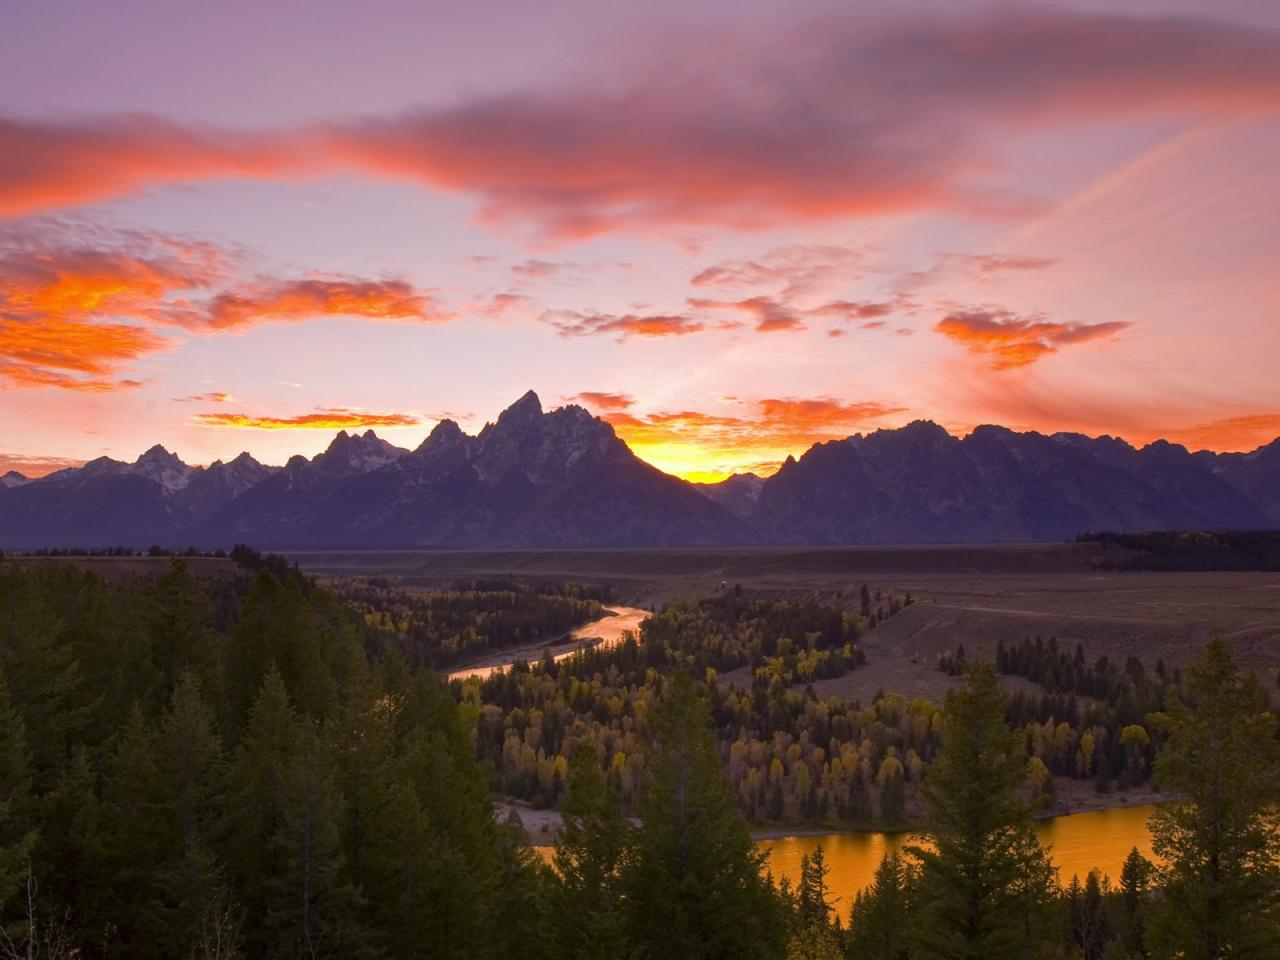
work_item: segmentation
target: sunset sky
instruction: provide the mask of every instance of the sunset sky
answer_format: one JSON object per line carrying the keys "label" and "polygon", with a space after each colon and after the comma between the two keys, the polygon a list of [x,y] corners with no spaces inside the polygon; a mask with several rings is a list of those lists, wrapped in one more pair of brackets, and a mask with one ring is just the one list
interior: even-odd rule
{"label": "sunset sky", "polygon": [[269,464],[324,448],[338,428],[366,430],[413,447],[446,415],[473,432],[531,387],[548,407],[574,401],[607,418],[640,455],[668,471],[703,480],[741,469],[767,473],[816,442],[928,417],[960,435],[981,423],[1247,451],[1280,435],[1280,4],[1270,0],[1058,2],[1032,4],[780,2],[380,2],[48,2],[11,4],[0,32],[0,467],[34,475],[105,454],[129,461],[156,442],[199,464],[249,451]]}

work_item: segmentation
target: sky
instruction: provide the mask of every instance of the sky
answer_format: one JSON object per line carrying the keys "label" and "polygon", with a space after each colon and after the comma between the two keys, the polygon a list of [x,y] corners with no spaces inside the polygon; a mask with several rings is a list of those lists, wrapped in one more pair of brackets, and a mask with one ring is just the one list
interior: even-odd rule
{"label": "sky", "polygon": [[638,454],[666,471],[704,481],[747,470],[767,475],[814,443],[930,418],[960,436],[979,424],[1179,442],[1192,449],[1251,450],[1280,435],[1280,11],[1274,0],[1129,0],[1009,4],[804,2],[421,2],[306,0],[197,4],[47,0],[10,6],[0,36],[0,467],[34,476],[105,454],[129,461],[156,442],[200,465],[248,451],[269,464],[322,451],[338,429],[368,430],[412,448],[445,416],[474,433],[530,388],[550,407],[576,402],[608,420]]}

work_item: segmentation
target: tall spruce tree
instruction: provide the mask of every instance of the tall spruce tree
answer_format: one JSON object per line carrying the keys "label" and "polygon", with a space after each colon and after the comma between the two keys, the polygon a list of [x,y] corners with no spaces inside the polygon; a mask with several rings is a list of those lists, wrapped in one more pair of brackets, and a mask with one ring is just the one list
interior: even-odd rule
{"label": "tall spruce tree", "polygon": [[761,872],[763,854],[757,851],[736,805],[734,794],[721,764],[707,707],[686,675],[677,673],[669,680],[649,719],[649,777],[639,801],[641,824],[637,832],[633,859],[625,875],[632,944],[650,960],[750,960],[783,956],[787,931],[778,896]]}
{"label": "tall spruce tree", "polygon": [[979,663],[969,667],[965,686],[948,694],[944,709],[942,751],[926,777],[924,792],[928,807],[927,843],[910,850],[921,862],[918,903],[917,950],[920,957],[941,960],[1021,960],[1038,956],[1046,937],[1054,887],[1054,871],[1032,830],[1031,815],[1038,803],[1028,796],[1028,765],[1023,743],[1005,724],[1006,703],[990,665]]}
{"label": "tall spruce tree", "polygon": [[916,874],[910,863],[896,852],[883,858],[876,872],[872,885],[855,896],[846,953],[847,960],[909,960],[912,956]]}
{"label": "tall spruce tree", "polygon": [[1147,935],[1150,954],[1157,958],[1258,960],[1280,956],[1280,749],[1276,736],[1277,722],[1255,677],[1241,675],[1225,643],[1214,640],[1201,661],[1187,670],[1186,692],[1191,704],[1175,704],[1167,715],[1153,720],[1166,728],[1169,736],[1154,766],[1158,782],[1174,799],[1160,807],[1150,820],[1154,852],[1166,862],[1159,872],[1160,892],[1151,906]]}
{"label": "tall spruce tree", "polygon": [[31,784],[23,721],[9,701],[8,690],[2,673],[0,673],[0,929],[12,938],[11,924],[16,917],[25,920],[25,904],[21,905],[16,914],[8,909],[9,904],[26,884],[30,869],[30,861],[37,834],[33,819]]}
{"label": "tall spruce tree", "polygon": [[824,849],[819,845],[812,854],[802,856],[799,879],[794,892],[794,922],[787,949],[787,960],[837,960],[844,955],[844,932],[833,908],[834,900],[830,894],[827,879],[831,870],[826,863]]}
{"label": "tall spruce tree", "polygon": [[570,759],[567,790],[560,804],[563,823],[554,859],[555,882],[553,899],[558,927],[559,954],[567,960],[622,960],[632,952],[627,940],[625,894],[622,883],[631,848],[631,826],[624,815],[617,792],[606,782],[595,747],[588,742],[581,742]]}
{"label": "tall spruce tree", "polygon": [[232,772],[232,793],[228,801],[235,826],[228,863],[250,922],[245,926],[245,951],[257,955],[358,955],[363,944],[359,931],[360,902],[346,875],[340,842],[341,798],[336,788],[332,762],[311,719],[295,714],[280,674],[272,667],[252,708]]}
{"label": "tall spruce tree", "polygon": [[1136,957],[1145,956],[1143,904],[1148,892],[1154,868],[1153,864],[1134,847],[1127,856],[1123,864],[1120,876],[1120,940],[1130,955]]}
{"label": "tall spruce tree", "polygon": [[150,867],[153,888],[148,905],[149,941],[159,947],[165,956],[192,956],[212,922],[231,909],[218,851],[225,832],[224,810],[227,768],[212,709],[205,703],[196,674],[184,671],[175,686],[169,710],[161,717],[154,739],[155,794],[150,832],[155,838],[154,860]]}

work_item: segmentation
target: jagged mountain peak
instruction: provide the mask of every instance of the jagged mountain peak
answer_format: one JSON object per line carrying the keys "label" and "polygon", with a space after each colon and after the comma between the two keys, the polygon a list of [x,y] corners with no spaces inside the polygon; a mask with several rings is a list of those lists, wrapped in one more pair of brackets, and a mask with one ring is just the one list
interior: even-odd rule
{"label": "jagged mountain peak", "polygon": [[176,462],[182,462],[176,454],[171,452],[161,444],[155,444],[138,457],[135,463],[151,462],[155,461]]}
{"label": "jagged mountain peak", "polygon": [[380,467],[392,462],[409,451],[377,436],[370,428],[363,434],[349,434],[346,430],[339,431],[324,452],[312,459],[312,464],[326,470],[358,471],[362,472]]}
{"label": "jagged mountain peak", "polygon": [[454,442],[466,436],[457,422],[449,418],[440,420],[432,429],[419,448],[420,450],[427,447]]}
{"label": "jagged mountain peak", "polygon": [[8,489],[24,485],[30,482],[30,478],[15,470],[10,470],[0,477],[0,487]]}
{"label": "jagged mountain peak", "polygon": [[1019,432],[988,423],[960,440],[929,420],[817,444],[766,480],[744,473],[709,486],[688,484],[638,459],[607,423],[576,404],[545,411],[531,391],[473,438],[452,420],[441,420],[412,456],[370,431],[339,432],[322,455],[292,457],[284,469],[263,466],[247,453],[207,468],[191,467],[159,445],[130,464],[104,457],[33,482],[11,473],[0,480],[0,548],[8,545],[253,542],[268,548],[295,546],[602,546],[980,542],[996,540],[1062,540],[1089,529],[1260,529],[1280,522],[1280,440],[1248,454],[1189,453],[1177,444],[1153,443],[1138,450],[1120,438]]}
{"label": "jagged mountain peak", "polygon": [[525,394],[501,412],[494,423],[484,425],[480,437],[495,430],[510,429],[540,421],[545,414],[539,397],[533,390],[528,390]]}
{"label": "jagged mountain peak", "polygon": [[184,463],[176,454],[172,453],[160,444],[156,444],[143,453],[128,469],[129,474],[145,477],[154,481],[171,493],[185,488],[200,471]]}

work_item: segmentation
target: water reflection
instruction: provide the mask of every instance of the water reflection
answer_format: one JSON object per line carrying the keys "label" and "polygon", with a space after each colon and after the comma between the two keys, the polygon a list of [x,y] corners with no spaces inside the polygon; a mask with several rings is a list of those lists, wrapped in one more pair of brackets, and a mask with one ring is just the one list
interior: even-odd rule
{"label": "water reflection", "polygon": [[[1036,827],[1041,843],[1048,847],[1064,886],[1076,874],[1083,880],[1091,869],[1099,869],[1117,885],[1123,861],[1135,845],[1144,856],[1154,860],[1147,820],[1156,807],[1148,805],[1083,813],[1038,821]],[[758,841],[758,846],[767,853],[766,864],[776,881],[786,877],[794,883],[799,879],[801,856],[811,854],[821,843],[829,869],[828,883],[840,914],[848,916],[855,893],[869,886],[883,857],[912,842],[910,833],[838,833],[822,835],[792,836]],[[555,848],[541,844],[533,849],[549,864]]]}
{"label": "water reflection", "polygon": [[[1123,861],[1135,845],[1147,858],[1152,856],[1149,832],[1145,822],[1155,807],[1139,806],[1129,808],[1083,813],[1039,821],[1036,828],[1041,842],[1049,848],[1064,885],[1076,873],[1082,878],[1092,869],[1097,868],[1117,882]],[[796,836],[760,841],[760,848],[767,850],[767,865],[777,880],[787,876],[793,883],[799,878],[800,858],[813,852],[821,843],[830,871],[828,881],[841,913],[847,915],[855,893],[869,885],[883,857],[910,842],[908,834],[869,833]]]}

